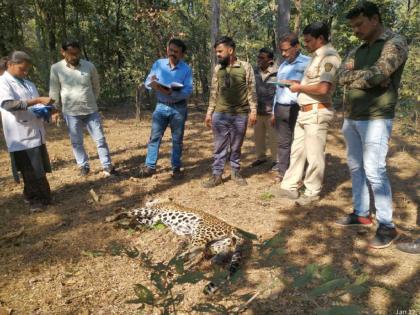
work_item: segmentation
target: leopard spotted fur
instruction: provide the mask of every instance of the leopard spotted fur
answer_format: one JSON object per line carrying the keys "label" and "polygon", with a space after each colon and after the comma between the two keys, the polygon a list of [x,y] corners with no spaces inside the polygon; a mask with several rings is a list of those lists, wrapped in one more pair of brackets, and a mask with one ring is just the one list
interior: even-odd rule
{"label": "leopard spotted fur", "polygon": [[[147,203],[144,207],[131,210],[125,213],[126,216],[135,220],[137,224],[152,226],[159,222],[163,223],[178,235],[190,236],[191,241],[186,251],[178,256],[188,262],[190,266],[196,264],[204,258],[231,257],[229,264],[227,282],[239,268],[243,258],[243,251],[247,240],[242,235],[240,230],[215,217],[203,211],[182,206],[171,201],[162,201],[157,200]],[[218,286],[211,282],[204,287],[204,293],[211,294],[218,290]]]}

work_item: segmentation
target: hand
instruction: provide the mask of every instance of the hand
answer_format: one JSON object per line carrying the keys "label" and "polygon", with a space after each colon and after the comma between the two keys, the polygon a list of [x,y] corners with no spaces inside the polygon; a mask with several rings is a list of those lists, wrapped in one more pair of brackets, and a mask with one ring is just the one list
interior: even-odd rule
{"label": "hand", "polygon": [[345,67],[346,70],[353,70],[354,68],[354,63],[352,62],[347,62],[344,67]]}
{"label": "hand", "polygon": [[281,80],[278,82],[285,84],[292,84],[297,83],[297,81],[289,80]]}
{"label": "hand", "polygon": [[275,121],[276,123],[275,116],[273,115],[271,115],[270,120],[270,125],[273,127],[275,127]]}
{"label": "hand", "polygon": [[38,97],[37,99],[37,103],[40,103],[44,105],[48,105],[54,103],[55,101],[55,100],[49,97]]}
{"label": "hand", "polygon": [[157,88],[160,93],[167,95],[171,95],[172,93],[172,89],[163,87],[160,85],[158,85],[158,88]]}
{"label": "hand", "polygon": [[60,115],[58,111],[56,111],[52,113],[51,118],[51,122],[57,125],[58,125],[60,120],[61,120]]}
{"label": "hand", "polygon": [[206,114],[205,120],[204,123],[207,128],[211,128],[212,126],[212,114]]}
{"label": "hand", "polygon": [[249,114],[248,123],[251,127],[255,125],[257,121],[257,116],[256,112],[252,112]]}
{"label": "hand", "polygon": [[295,93],[296,92],[301,92],[301,86],[302,88],[301,84],[297,83],[293,83],[289,88],[291,92]]}

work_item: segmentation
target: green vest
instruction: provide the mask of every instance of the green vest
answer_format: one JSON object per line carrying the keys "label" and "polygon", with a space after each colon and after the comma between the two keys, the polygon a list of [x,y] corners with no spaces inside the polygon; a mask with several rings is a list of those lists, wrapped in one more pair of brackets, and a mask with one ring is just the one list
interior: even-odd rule
{"label": "green vest", "polygon": [[[395,109],[398,99],[398,90],[400,83],[401,77],[405,63],[404,63],[391,75],[390,79],[391,83],[386,87],[382,87],[379,85],[369,89],[350,89],[347,94],[348,114],[347,112],[348,118],[356,120],[383,119],[394,119]],[[375,63],[380,56],[386,40],[381,39],[374,42],[371,46],[365,44],[358,48],[355,55],[355,59],[354,70],[362,70],[367,69]]]}
{"label": "green vest", "polygon": [[229,66],[225,68],[220,68],[217,73],[218,85],[219,91],[215,109],[216,112],[235,114],[247,114],[249,111],[248,94],[247,87],[246,72],[244,67],[242,65],[238,66]]}

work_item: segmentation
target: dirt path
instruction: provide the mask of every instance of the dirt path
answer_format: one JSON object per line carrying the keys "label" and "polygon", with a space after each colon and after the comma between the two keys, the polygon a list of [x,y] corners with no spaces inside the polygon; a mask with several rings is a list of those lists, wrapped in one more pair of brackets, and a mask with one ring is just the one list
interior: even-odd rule
{"label": "dirt path", "polygon": [[[30,216],[21,196],[21,186],[14,184],[3,137],[0,143],[0,238],[11,232],[21,232],[20,236],[0,240],[0,310],[10,308],[17,314],[160,314],[160,310],[147,305],[143,310],[136,300],[134,285],[141,284],[152,290],[156,298],[159,292],[149,277],[157,270],[144,264],[146,255],[154,262],[167,262],[174,255],[180,239],[166,229],[139,231],[114,228],[112,224],[104,222],[105,217],[122,208],[131,208],[151,197],[170,196],[178,203],[207,211],[244,230],[259,235],[256,244],[275,238],[269,247],[255,246],[242,275],[232,287],[210,298],[201,293],[205,280],[194,283],[176,283],[171,291],[173,298],[168,314],[199,314],[200,310],[221,314],[247,300],[257,292],[261,292],[249,305],[248,314],[312,314],[319,308],[329,308],[335,305],[360,305],[363,314],[396,314],[401,310],[420,315],[420,257],[401,253],[393,247],[383,250],[369,250],[366,243],[374,231],[343,230],[333,225],[334,220],[351,210],[351,187],[345,157],[343,138],[338,128],[332,128],[328,138],[326,179],[322,200],[314,207],[297,209],[292,203],[275,198],[269,193],[274,184],[264,165],[256,169],[246,168],[253,159],[250,129],[243,150],[244,173],[250,185],[240,188],[230,181],[211,190],[201,188],[200,183],[209,173],[212,160],[212,134],[202,126],[203,116],[201,112],[191,111],[186,130],[184,156],[186,179],[175,183],[170,177],[170,137],[166,134],[161,149],[158,173],[151,179],[136,179],[140,164],[144,161],[150,128],[150,118],[137,123],[130,113],[118,113],[114,110],[105,113],[105,129],[114,160],[121,174],[118,179],[103,178],[95,149],[90,139],[86,143],[91,159],[92,174],[85,179],[78,177],[65,128],[49,128],[48,148],[54,171],[49,178],[56,202],[45,212]],[[419,151],[416,138],[401,137],[397,125],[391,145],[389,168],[394,193],[395,221],[402,234],[411,237],[419,237],[420,214],[418,208]],[[334,279],[345,279],[346,285],[319,295],[310,290]],[[366,290],[358,293],[345,291],[356,281]],[[99,196],[99,203],[93,200],[90,189]],[[306,269],[308,282],[300,282]],[[179,302],[172,302],[177,295]]]}

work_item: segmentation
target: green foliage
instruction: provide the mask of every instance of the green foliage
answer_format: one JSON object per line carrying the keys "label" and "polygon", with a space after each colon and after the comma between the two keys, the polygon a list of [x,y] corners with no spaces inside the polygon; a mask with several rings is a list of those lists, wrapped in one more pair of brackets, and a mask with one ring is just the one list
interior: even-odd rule
{"label": "green foliage", "polygon": [[261,194],[260,199],[264,201],[268,201],[272,199],[275,196],[270,192],[263,192],[265,193]]}
{"label": "green foliage", "polygon": [[160,221],[156,223],[153,225],[153,228],[157,230],[161,230],[166,228],[166,225],[164,224]]}
{"label": "green foliage", "polygon": [[144,286],[140,284],[136,284],[135,286],[134,284],[134,290],[136,297],[137,295],[138,300],[136,300],[140,303],[143,303],[151,305],[154,303],[154,298],[153,294],[149,289]]}
{"label": "green foliage", "polygon": [[[143,82],[154,61],[158,58],[165,56],[166,42],[172,37],[178,37],[186,41],[187,47],[186,61],[192,65],[196,95],[205,100],[208,93],[210,77],[210,33],[211,15],[210,0],[162,1],[98,0],[63,1],[45,0],[14,0],[0,2],[0,55],[7,55],[11,50],[22,49],[26,50],[33,56],[34,68],[30,76],[43,94],[48,92],[49,71],[50,65],[61,58],[59,51],[61,41],[66,37],[77,38],[82,42],[82,55],[96,65],[101,78],[102,93],[101,98],[104,104],[120,103],[134,97],[134,88]],[[278,56],[275,45],[277,5],[277,0],[258,1],[254,0],[222,0],[220,4],[220,33],[233,36],[237,44],[237,54],[241,58],[255,64],[258,50],[262,47],[272,47]],[[411,103],[416,102],[418,87],[418,15],[419,7],[415,1],[401,0],[375,0],[381,7],[384,23],[405,35],[411,42],[412,52],[402,79],[401,97]],[[357,1],[304,0],[300,12],[300,25],[294,25],[298,18],[299,11],[291,0],[290,29],[301,28],[309,23],[321,20],[325,21],[332,27],[332,42],[344,58],[350,49],[358,45],[359,41],[352,33],[345,18],[346,13]]]}

